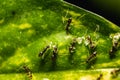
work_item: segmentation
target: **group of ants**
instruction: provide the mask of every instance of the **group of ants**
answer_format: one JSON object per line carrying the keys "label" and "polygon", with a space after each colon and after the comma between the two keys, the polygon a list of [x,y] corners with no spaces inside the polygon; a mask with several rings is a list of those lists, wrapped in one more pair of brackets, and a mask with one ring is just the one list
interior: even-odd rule
{"label": "group of ants", "polygon": [[[90,54],[90,56],[86,59],[86,63],[89,63],[96,57],[97,53],[95,50],[96,46],[94,45],[92,40],[91,39],[89,35],[86,39],[89,41],[89,47],[92,52],[92,54]],[[112,48],[110,49],[109,54],[110,58],[114,58],[112,57],[115,56],[115,52],[117,51],[118,46],[118,42],[113,42]],[[75,48],[76,43],[76,39],[72,39],[74,40],[70,43],[69,50],[70,55],[73,55]],[[53,50],[51,58],[53,62],[54,61],[57,59],[58,50],[57,46],[55,46],[54,45]],[[31,80],[32,78],[32,72],[27,66],[23,66],[23,68],[30,79]],[[69,34],[70,25],[72,21],[72,18],[70,18],[67,20],[67,24],[65,28],[66,34]],[[47,45],[39,54],[39,55],[37,56],[42,57],[45,53],[50,47],[50,45]],[[115,69],[111,71],[111,75],[116,76],[120,73],[120,67],[119,69]],[[101,80],[103,76],[102,72],[97,78],[96,80]]]}

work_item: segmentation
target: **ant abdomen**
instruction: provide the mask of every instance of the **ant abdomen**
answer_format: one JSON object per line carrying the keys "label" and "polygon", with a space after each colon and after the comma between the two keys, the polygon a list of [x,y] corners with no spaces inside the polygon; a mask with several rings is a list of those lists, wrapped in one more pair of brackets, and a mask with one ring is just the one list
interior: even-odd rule
{"label": "ant abdomen", "polygon": [[101,80],[103,76],[103,74],[100,74],[98,78],[95,80]]}

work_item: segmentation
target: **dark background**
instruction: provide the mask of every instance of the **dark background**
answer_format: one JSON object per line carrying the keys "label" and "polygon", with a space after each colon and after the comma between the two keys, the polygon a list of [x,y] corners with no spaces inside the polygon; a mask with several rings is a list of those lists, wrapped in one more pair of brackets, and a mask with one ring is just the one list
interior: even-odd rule
{"label": "dark background", "polygon": [[120,26],[120,0],[64,0],[70,3],[74,4],[88,10],[98,14],[109,20],[119,26]]}

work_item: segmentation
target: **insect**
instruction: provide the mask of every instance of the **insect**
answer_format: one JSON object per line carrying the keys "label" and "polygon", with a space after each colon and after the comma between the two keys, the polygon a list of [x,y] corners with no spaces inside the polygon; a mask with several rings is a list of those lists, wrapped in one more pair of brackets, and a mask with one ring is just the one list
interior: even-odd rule
{"label": "insect", "polygon": [[86,63],[87,63],[96,56],[97,52],[95,52],[97,51],[93,52],[93,54],[92,54],[87,58]]}
{"label": "insect", "polygon": [[69,47],[69,52],[71,55],[74,51],[75,50],[76,38],[74,38],[70,46]]}
{"label": "insect", "polygon": [[113,76],[117,76],[119,74],[120,70],[120,68],[118,69],[112,70],[111,73]]}
{"label": "insect", "polygon": [[116,54],[113,53],[117,51],[116,47],[112,46],[112,48],[109,52],[109,54],[111,57]]}
{"label": "insect", "polygon": [[70,25],[72,21],[72,18],[69,18],[67,22],[66,28],[65,28],[67,35],[69,33]]}
{"label": "insect", "polygon": [[30,69],[26,66],[23,66],[23,68],[27,74],[30,79],[31,80],[32,80],[32,73]]}
{"label": "insect", "polygon": [[43,49],[44,50],[40,52],[38,56],[40,57],[41,56],[46,52],[49,47],[50,49],[50,46],[48,45]]}
{"label": "insect", "polygon": [[109,52],[110,58],[114,57],[116,55],[114,54],[117,50],[118,42],[117,41],[113,42],[113,44],[111,50]]}
{"label": "insect", "polygon": [[88,40],[90,45],[90,49],[96,48],[95,47],[95,45],[93,43],[91,38],[89,37],[91,36],[87,36],[87,40]]}
{"label": "insect", "polygon": [[101,79],[103,76],[103,74],[100,74],[98,78],[95,80],[101,80]]}
{"label": "insect", "polygon": [[55,61],[57,57],[58,51],[57,45],[56,47],[55,45],[53,49],[52,60],[54,60]]}

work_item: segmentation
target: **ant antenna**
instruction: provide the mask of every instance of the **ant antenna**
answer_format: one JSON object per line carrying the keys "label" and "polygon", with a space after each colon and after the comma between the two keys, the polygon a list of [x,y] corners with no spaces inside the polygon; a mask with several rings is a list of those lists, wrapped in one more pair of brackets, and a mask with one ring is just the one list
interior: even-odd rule
{"label": "ant antenna", "polygon": [[81,14],[83,15],[79,16],[78,20],[85,16],[87,14]]}
{"label": "ant antenna", "polygon": [[100,30],[98,29],[100,28],[99,25],[96,25],[96,28],[94,32],[95,33]]}
{"label": "ant antenna", "polygon": [[69,8],[66,12],[66,13],[63,19],[63,23],[64,23],[69,11]]}
{"label": "ant antenna", "polygon": [[84,34],[84,36],[86,36],[88,32],[88,29],[87,29]]}

